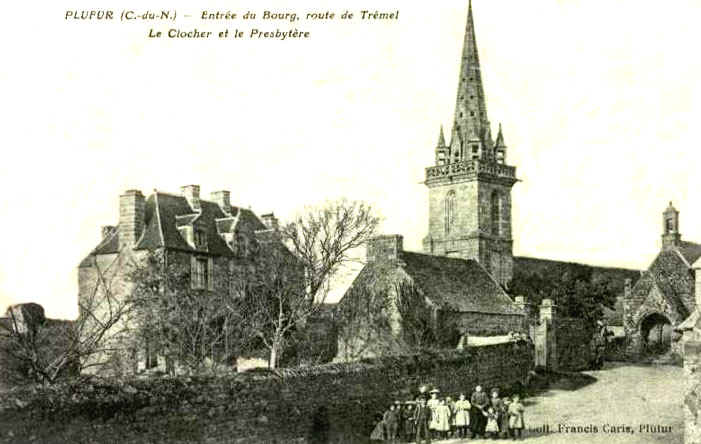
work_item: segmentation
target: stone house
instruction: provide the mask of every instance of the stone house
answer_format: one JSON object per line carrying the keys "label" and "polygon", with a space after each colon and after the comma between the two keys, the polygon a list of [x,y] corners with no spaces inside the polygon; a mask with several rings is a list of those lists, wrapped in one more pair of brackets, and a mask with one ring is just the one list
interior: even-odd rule
{"label": "stone house", "polygon": [[684,331],[687,326],[695,323],[693,319],[686,320],[696,312],[697,303],[696,286],[698,262],[701,257],[701,245],[682,240],[679,228],[679,213],[671,203],[663,213],[662,249],[635,285],[627,284],[624,302],[624,326],[628,340],[627,350],[629,354],[636,356],[650,348],[655,348],[662,351],[672,346],[678,352],[678,335],[673,332],[675,327]]}
{"label": "stone house", "polygon": [[[524,330],[525,314],[522,300],[516,304],[479,262],[469,259],[454,258],[407,251],[403,250],[403,238],[399,235],[387,235],[378,237],[369,242],[367,248],[367,262],[338,305],[337,312],[342,313],[347,304],[359,305],[358,297],[372,297],[370,293],[379,295],[384,301],[377,305],[365,305],[369,311],[383,311],[383,318],[374,317],[373,313],[359,312],[359,319],[369,319],[368,323],[340,323],[337,360],[350,360],[386,354],[400,353],[409,347],[416,346],[416,334],[430,334],[431,345],[439,344],[455,348],[465,335],[496,336]],[[384,330],[377,329],[386,318],[387,324]],[[417,319],[417,313],[423,313],[424,319]]]}
{"label": "stone house", "polygon": [[[128,190],[119,197],[119,225],[102,227],[102,240],[82,261],[78,267],[79,297],[81,301],[94,297],[103,300],[107,290],[117,298],[128,293],[133,286],[127,277],[131,265],[140,263],[151,253],[159,253],[167,264],[174,265],[188,277],[191,290],[228,293],[234,291],[233,272],[240,267],[249,267],[259,241],[279,242],[274,235],[278,222],[273,213],[258,217],[251,210],[231,205],[229,191],[212,192],[209,201],[201,198],[199,185],[182,186],[180,195],[156,191],[147,197],[137,190]],[[119,344],[127,343],[129,338],[120,335],[126,325],[120,324],[115,326],[111,340],[115,342],[115,356],[128,357],[132,362],[134,370],[140,371],[147,367],[164,366],[164,358],[146,345],[144,349],[124,350]]]}

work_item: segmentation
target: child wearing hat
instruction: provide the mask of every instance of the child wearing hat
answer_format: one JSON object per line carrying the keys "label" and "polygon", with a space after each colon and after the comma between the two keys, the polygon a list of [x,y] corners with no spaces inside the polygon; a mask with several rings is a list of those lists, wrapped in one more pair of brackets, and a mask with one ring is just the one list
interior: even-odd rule
{"label": "child wearing hat", "polygon": [[440,392],[436,387],[429,392],[431,397],[428,401],[427,405],[431,412],[431,419],[429,425],[429,429],[433,438],[436,439],[438,434],[438,420],[437,409],[440,403],[438,396]]}

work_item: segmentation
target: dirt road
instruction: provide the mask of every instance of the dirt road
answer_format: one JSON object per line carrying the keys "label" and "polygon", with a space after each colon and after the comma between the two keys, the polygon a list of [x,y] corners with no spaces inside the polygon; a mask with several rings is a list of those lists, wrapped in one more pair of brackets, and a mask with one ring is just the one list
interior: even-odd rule
{"label": "dirt road", "polygon": [[[531,444],[550,443],[585,444],[594,443],[652,443],[683,444],[683,411],[682,404],[684,385],[683,372],[680,367],[666,366],[639,366],[628,364],[608,364],[602,371],[585,372],[591,377],[588,384],[582,386],[566,379],[557,383],[550,389],[526,401],[526,425],[530,429],[522,442]],[[495,442],[491,440],[450,440],[443,443],[480,443]],[[512,442],[509,439],[496,442]]]}

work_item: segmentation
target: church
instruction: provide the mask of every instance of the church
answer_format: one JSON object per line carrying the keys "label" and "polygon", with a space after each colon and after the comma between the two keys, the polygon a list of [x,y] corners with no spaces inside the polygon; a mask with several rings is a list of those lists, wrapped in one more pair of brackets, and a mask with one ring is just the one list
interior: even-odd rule
{"label": "church", "polygon": [[701,267],[701,245],[683,240],[679,228],[679,211],[670,203],[662,215],[663,229],[661,250],[635,285],[626,285],[624,304],[624,326],[627,339],[627,353],[631,356],[662,353],[670,349],[680,354],[681,350],[680,335],[684,335],[684,340],[691,339],[698,340],[699,324],[698,304],[701,300],[701,272],[696,271]]}
{"label": "church", "polygon": [[[400,300],[397,281],[409,284],[423,295],[433,314],[431,318],[434,325],[450,322],[459,335],[497,336],[516,331],[526,331],[531,321],[528,301],[508,294],[507,290],[516,272],[528,276],[551,276],[578,267],[586,267],[594,278],[606,277],[622,295],[625,279],[638,279],[639,271],[600,267],[513,256],[511,188],[519,181],[515,166],[508,163],[508,151],[501,123],[494,138],[488,114],[473,19],[472,7],[470,1],[464,38],[453,121],[448,141],[441,126],[435,148],[435,164],[426,167],[424,184],[428,189],[429,220],[422,253],[403,251],[402,237],[398,235],[382,236],[368,244],[367,263],[339,303],[341,310],[362,287],[379,288],[375,278],[380,269],[390,277],[384,281],[393,300]],[[390,329],[395,336],[402,334],[402,315],[395,310],[389,317],[393,319]],[[339,339],[339,350],[343,350],[359,338]],[[369,355],[378,354],[379,350],[368,347]]]}

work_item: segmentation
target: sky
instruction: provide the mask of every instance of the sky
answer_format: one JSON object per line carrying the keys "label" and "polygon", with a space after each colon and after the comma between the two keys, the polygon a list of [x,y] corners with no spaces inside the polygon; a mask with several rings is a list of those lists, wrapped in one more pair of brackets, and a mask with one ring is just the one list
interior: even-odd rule
{"label": "sky", "polygon": [[[366,1],[253,1],[161,2],[96,1],[73,3],[60,0],[41,7],[12,2],[0,20],[4,62],[0,64],[1,124],[4,156],[0,168],[0,232],[5,235],[0,263],[0,313],[8,303],[40,302],[50,317],[70,318],[76,314],[77,264],[99,243],[101,226],[117,224],[119,194],[128,189],[178,191],[181,185],[200,184],[203,196],[220,189],[231,190],[232,202],[261,214],[272,211],[283,221],[310,205],[343,197],[369,202],[383,218],[382,232],[403,234],[406,249],[419,251],[427,229],[427,188],[422,184],[425,167],[430,166],[441,123],[450,132],[468,1],[446,0],[435,3],[374,0],[371,7],[381,11],[400,10],[399,20],[378,22],[202,22],[193,18],[166,22],[89,22],[64,19],[67,9],[171,9],[198,17],[202,10],[324,12],[361,11],[369,6]],[[695,0],[668,2],[629,0],[473,0],[473,10],[488,110],[494,133],[501,121],[511,163],[521,181],[512,189],[514,254],[644,270],[659,250],[663,211],[671,200],[679,211],[683,239],[701,241],[701,207],[695,190],[701,190],[699,137],[695,128],[701,114],[701,65],[695,42],[701,41],[701,3]],[[147,39],[148,30],[193,29],[203,30],[296,28],[312,32],[309,40]]]}

